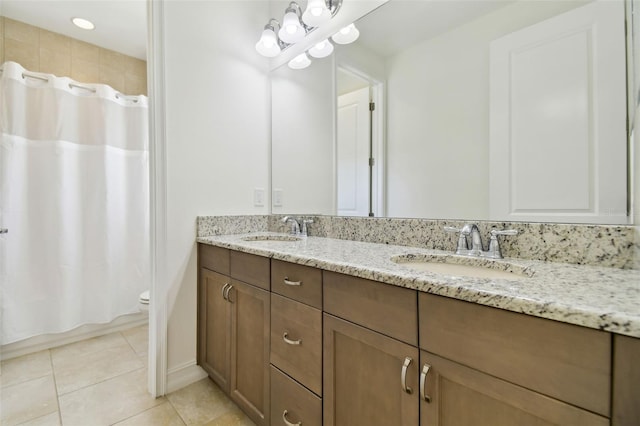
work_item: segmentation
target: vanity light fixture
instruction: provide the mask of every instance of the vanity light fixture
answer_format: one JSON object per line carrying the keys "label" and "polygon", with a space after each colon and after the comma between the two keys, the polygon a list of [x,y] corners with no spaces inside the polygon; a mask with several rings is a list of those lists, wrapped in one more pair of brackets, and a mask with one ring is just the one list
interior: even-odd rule
{"label": "vanity light fixture", "polygon": [[328,56],[334,51],[334,46],[326,39],[318,43],[308,50],[309,55],[315,58],[323,58]]}
{"label": "vanity light fixture", "polygon": [[[317,27],[327,22],[334,16],[335,16],[341,7],[343,0],[309,0],[306,10],[303,14],[299,5],[295,1],[291,1],[286,9],[281,25],[277,20],[272,18],[264,28],[260,39],[256,45],[256,50],[262,55],[268,57],[274,57],[289,46],[300,41]],[[276,25],[278,29],[276,32]]]}
{"label": "vanity light fixture", "polygon": [[86,19],[77,17],[75,17],[71,19],[71,20],[73,24],[82,29],[88,30],[92,30],[95,29],[95,25],[90,21]]}
{"label": "vanity light fixture", "polygon": [[264,28],[262,35],[260,39],[256,44],[256,50],[262,55],[266,57],[275,57],[280,53],[282,49],[282,42],[277,38],[275,26],[276,24],[279,28],[279,22],[273,18]]}
{"label": "vanity light fixture", "polygon": [[289,60],[288,66],[292,69],[302,69],[306,68],[311,64],[311,60],[309,58],[306,53],[302,53],[290,61]]}
{"label": "vanity light fixture", "polygon": [[331,37],[334,42],[338,44],[348,44],[353,42],[358,39],[359,35],[359,31],[353,23],[343,28],[337,33]]}

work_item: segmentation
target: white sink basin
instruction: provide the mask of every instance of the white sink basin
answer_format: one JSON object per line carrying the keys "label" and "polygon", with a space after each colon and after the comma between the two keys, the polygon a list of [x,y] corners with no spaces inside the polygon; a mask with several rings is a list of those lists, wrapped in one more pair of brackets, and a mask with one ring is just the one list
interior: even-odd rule
{"label": "white sink basin", "polygon": [[430,272],[443,275],[478,278],[501,279],[519,279],[532,277],[535,271],[528,267],[512,263],[508,261],[452,255],[407,254],[407,255],[394,256],[390,259],[398,264],[414,270]]}
{"label": "white sink basin", "polygon": [[285,235],[256,235],[254,236],[249,236],[241,238],[244,241],[267,241],[276,242],[274,241],[281,242],[290,242],[301,241],[301,238],[295,236]]}

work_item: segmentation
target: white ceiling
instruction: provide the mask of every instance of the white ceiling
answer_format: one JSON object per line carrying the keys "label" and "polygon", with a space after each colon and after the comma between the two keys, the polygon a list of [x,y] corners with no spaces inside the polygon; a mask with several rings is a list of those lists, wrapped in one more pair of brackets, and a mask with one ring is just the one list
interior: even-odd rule
{"label": "white ceiling", "polygon": [[[146,0],[75,0],[71,1],[61,0],[0,0],[0,14],[9,18],[33,25],[137,58],[145,60],[147,36],[146,29]],[[71,23],[73,16],[88,19],[94,23],[96,28],[90,31],[80,29]]]}
{"label": "white ceiling", "polygon": [[[146,0],[0,0],[0,14],[10,18],[34,25],[109,49],[142,59],[146,59]],[[360,43],[384,57],[391,55],[403,46],[407,47],[419,41],[434,37],[456,27],[515,1],[513,0],[392,0],[359,20],[356,24],[360,30]],[[81,17],[93,21],[96,27],[93,31],[80,30],[71,23],[71,17]],[[303,0],[299,2],[303,6],[307,3]]]}
{"label": "white ceiling", "polygon": [[490,12],[514,2],[516,0],[391,0],[378,8],[356,22],[360,35],[359,42],[369,49],[383,57],[389,56],[399,51],[401,47],[405,48],[423,40],[427,40],[480,17]]}

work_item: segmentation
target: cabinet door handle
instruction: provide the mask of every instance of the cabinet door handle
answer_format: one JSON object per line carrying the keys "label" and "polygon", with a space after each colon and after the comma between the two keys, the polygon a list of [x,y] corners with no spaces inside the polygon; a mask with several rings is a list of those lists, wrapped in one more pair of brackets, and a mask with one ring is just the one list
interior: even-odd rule
{"label": "cabinet door handle", "polygon": [[285,425],[290,426],[302,426],[302,422],[293,423],[289,422],[287,418],[286,417],[288,413],[289,412],[285,409],[283,412],[282,417],[285,424]]}
{"label": "cabinet door handle", "polygon": [[292,281],[287,278],[289,277],[284,277],[284,284],[290,286],[301,286],[302,282],[303,281]]}
{"label": "cabinet door handle", "polygon": [[296,340],[292,340],[287,337],[288,335],[287,331],[283,333],[283,338],[284,342],[290,345],[300,345],[302,341],[301,339]]}
{"label": "cabinet door handle", "polygon": [[223,299],[228,300],[227,297],[226,293],[227,287],[231,284],[229,283],[225,283],[221,291]]}
{"label": "cabinet door handle", "polygon": [[404,361],[401,373],[401,382],[402,390],[408,394],[412,394],[412,389],[406,385],[406,380],[407,370],[412,361],[411,357],[406,357]]}
{"label": "cabinet door handle", "polygon": [[229,286],[226,290],[224,296],[225,299],[231,303],[233,303],[229,296],[230,295],[230,291],[233,287],[233,285],[229,285]]}
{"label": "cabinet door handle", "polygon": [[422,399],[428,403],[432,402],[431,401],[431,397],[427,395],[426,390],[426,388],[427,376],[431,367],[431,366],[425,363],[422,370],[420,377],[420,389],[421,399]]}

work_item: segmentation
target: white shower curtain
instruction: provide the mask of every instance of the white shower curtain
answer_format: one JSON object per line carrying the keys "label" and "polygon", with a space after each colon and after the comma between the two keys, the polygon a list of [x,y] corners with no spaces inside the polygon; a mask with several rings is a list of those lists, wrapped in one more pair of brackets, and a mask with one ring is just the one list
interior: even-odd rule
{"label": "white shower curtain", "polygon": [[0,207],[0,227],[9,229],[9,233],[0,235],[2,248],[0,285],[1,343],[6,344],[43,334],[64,332],[84,324],[108,323],[120,315],[136,312],[139,293],[148,288],[149,240],[148,126],[148,104],[145,96],[122,96],[106,85],[77,83],[69,78],[30,72],[12,61],[3,64],[0,91],[1,156]]}

